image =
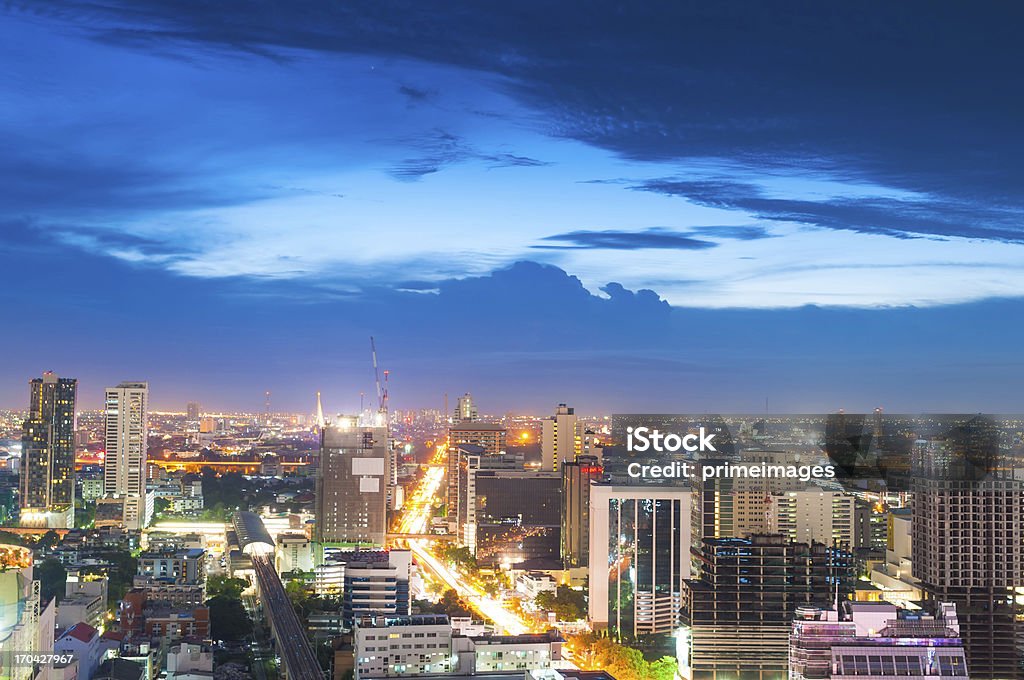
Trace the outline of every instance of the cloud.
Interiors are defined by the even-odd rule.
[[[818,201],[767,197],[756,184],[725,180],[682,180],[674,178],[661,178],[638,183],[633,188],[638,190],[685,198],[695,203],[710,207],[743,211],[759,219],[813,225],[819,227],[906,238],[921,237],[954,237],[1024,243],[1024,208],[983,205],[966,201],[937,197],[926,197],[916,200],[875,196],[846,198],[838,197]]]
[[[543,240],[564,243],[570,245],[533,245],[537,249],[585,249],[590,248],[619,250],[660,249],[700,250],[716,247],[714,242],[693,238],[690,233],[673,231],[658,227],[640,231],[622,231],[614,230],[592,231],[575,231],[544,237]]]
[[[549,164],[540,160],[503,152],[482,152],[459,136],[443,130],[436,130],[429,134],[403,140],[404,145],[420,150],[421,155],[405,159],[391,168],[388,173],[396,179],[406,182],[416,181],[452,165],[474,161],[483,162],[488,168],[517,167],[541,167]]]

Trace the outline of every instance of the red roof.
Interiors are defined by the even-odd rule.
[[[64,635],[67,636],[69,635],[82,642],[87,643],[93,639],[98,635],[98,630],[87,623],[79,622],[67,630]]]

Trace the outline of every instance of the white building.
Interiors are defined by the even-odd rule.
[[[167,680],[210,680],[213,676],[214,656],[211,648],[191,643],[183,642],[169,648],[166,661]]]
[[[555,668],[562,665],[562,647],[565,640],[554,630],[541,634],[529,634],[514,636],[473,636],[455,635],[448,617],[443,615],[419,615],[398,617],[364,617],[356,621],[355,634],[355,679],[447,674],[450,678],[500,672],[525,672]]]
[[[551,592],[553,593],[557,591],[557,583],[553,577],[549,574],[544,572],[523,572],[516,578],[515,587],[516,591],[532,602],[541,592]]]
[[[887,515],[888,525],[887,545],[885,562],[870,572],[870,582],[882,592],[882,599],[904,607],[910,607],[912,603],[924,599],[920,580],[913,575],[911,511],[907,509],[891,510]]]
[[[852,548],[854,544],[854,519],[856,498],[840,491],[812,489],[787,492],[771,496],[771,508],[768,533],[781,534],[793,542],[811,543],[816,542],[828,545],[838,542]]]
[[[312,543],[304,533],[279,533],[276,538],[275,559],[275,565],[279,574],[295,571],[309,572],[313,570],[313,552]]]
[[[104,659],[108,648],[102,641],[98,629],[86,623],[77,623],[66,630],[55,640],[53,649],[55,654],[64,655],[70,655],[74,658],[71,663],[77,666],[74,676],[75,680],[91,680],[97,669]]]
[[[592,484],[590,514],[589,621],[595,630],[609,630],[613,636],[670,633],[678,629],[682,598],[682,581],[692,577],[690,550],[692,491],[688,488],[665,486],[624,486]],[[635,573],[663,574],[664,583],[633,583]],[[625,604],[623,593],[632,593],[632,603]],[[617,536],[619,540],[611,541],[610,536]]]
[[[105,394],[105,430],[104,493],[106,497],[122,499],[123,503],[123,524],[127,529],[136,530],[146,527],[152,517],[153,499],[146,489],[148,383],[144,382],[124,382],[115,387],[107,388]]]
[[[446,615],[419,615],[399,617],[364,617],[356,620],[354,632],[355,680],[408,675],[449,673],[454,670],[455,662],[452,656],[452,628]]]

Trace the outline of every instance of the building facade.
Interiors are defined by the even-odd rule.
[[[321,431],[320,465],[317,471],[315,510],[316,519],[315,536],[318,543],[383,546],[386,538],[388,510],[387,497],[388,484],[391,477],[391,458],[388,445],[388,433],[385,427],[360,426],[355,417],[342,416]]]
[[[148,384],[144,382],[124,382],[105,391],[105,419],[104,496],[121,501],[123,526],[128,529],[138,530],[148,525],[153,513],[153,498],[147,493],[146,478],[148,424],[147,420],[148,398]]]
[[[688,488],[668,486],[625,486],[606,484],[592,484],[591,491],[590,526],[589,619],[594,630],[606,630],[613,639],[630,640],[642,635],[670,635],[679,627],[683,581],[691,576],[690,543],[690,516],[692,492]]]
[[[42,377],[30,381],[29,414],[23,425],[20,488],[20,521],[22,526],[56,528],[70,528],[74,527],[76,394],[77,380],[70,378],[60,378],[52,372],[45,372]]]
[[[562,464],[561,558],[564,568],[586,567],[589,563],[591,483],[600,481],[603,471],[597,456],[579,456],[575,461],[567,461]]]

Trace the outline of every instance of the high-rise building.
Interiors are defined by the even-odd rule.
[[[20,487],[21,525],[26,526],[62,528],[72,528],[74,524],[76,394],[77,382],[74,378],[60,378],[52,372],[45,372],[43,376],[30,381],[29,414],[23,425]]]
[[[321,431],[320,460],[316,481],[315,517],[316,521],[315,534],[317,542],[326,543],[384,545],[387,528],[387,489],[391,474],[387,427],[380,426],[360,426],[355,416],[340,416]]]
[[[148,525],[153,513],[153,498],[146,490],[147,441],[148,431],[147,415],[148,401],[148,382],[122,382],[118,386],[105,389],[105,424],[104,493],[107,498],[120,500],[122,507],[122,521],[125,528],[138,531]]]
[[[189,423],[194,423],[198,424],[201,412],[201,406],[199,402],[191,401],[186,404],[186,418]]]
[[[1024,483],[1014,477],[1012,467],[1000,459],[1000,434],[994,421],[980,416],[951,424],[946,434],[918,442],[913,447],[912,556],[914,575],[920,579],[922,589],[932,601],[955,603],[971,678],[1022,678],[1022,623],[1024,613],[1018,599],[1024,588]]]
[[[456,533],[458,529],[457,521],[459,508],[460,445],[470,445],[481,447],[480,455],[491,456],[505,452],[507,431],[505,427],[498,424],[467,421],[461,421],[451,426],[448,431],[447,462],[447,512],[449,520],[449,533]]]
[[[967,678],[968,672],[955,605],[948,603],[939,604],[937,615],[901,609],[890,603],[842,602],[842,610],[809,608],[797,610],[790,634],[789,651],[789,680],[809,680],[830,679],[884,680],[895,677],[943,678]]]
[[[555,414],[542,420],[541,444],[542,462],[542,471],[558,471],[562,462],[574,460],[582,451],[584,429],[575,414],[574,409],[563,403],[557,406]]]
[[[584,567],[588,566],[589,560],[591,483],[600,481],[603,470],[597,457],[581,455],[574,461],[565,461],[562,466],[561,556],[564,568]]]
[[[684,487],[595,484],[591,486],[589,569],[589,619],[594,630],[606,630],[613,639],[633,639],[641,635],[670,635],[679,628],[683,581],[691,576],[690,543],[691,490]]]
[[[456,424],[463,422],[473,422],[479,420],[479,414],[476,406],[473,401],[471,394],[467,392],[462,396],[457,398],[456,408],[453,415],[453,422]]]
[[[777,535],[756,535],[748,538],[704,539],[699,556],[701,563],[700,578],[685,581],[683,596],[680,662],[691,680],[722,680],[740,677],[756,680],[774,680],[787,677],[790,624],[800,607],[824,607],[846,595],[853,575],[852,558],[849,553],[818,544],[792,543]]]

